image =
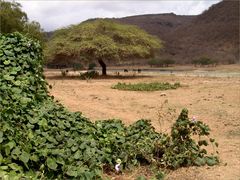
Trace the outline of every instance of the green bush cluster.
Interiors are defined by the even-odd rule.
[[[152,83],[140,83],[134,84],[128,83],[130,84],[122,83],[119,82],[115,85],[111,87],[114,89],[122,90],[137,91],[157,91],[161,90],[176,89],[180,87],[180,83],[176,82],[178,83],[171,84],[167,82],[163,83],[156,82]]]
[[[158,59],[154,58],[156,59],[152,59],[149,61],[148,62],[149,65],[152,66],[167,67],[170,65],[176,64],[174,63],[176,62],[172,59]]]
[[[96,68],[96,63],[90,63],[88,66],[88,70],[94,70],[95,66]]]
[[[73,70],[75,71],[79,70],[84,69],[84,66],[80,63],[74,63],[73,66]]]
[[[217,65],[217,61],[207,57],[202,57],[198,59],[194,59],[192,62],[192,64],[196,65],[195,66],[199,65],[202,66],[209,65],[216,66]]]
[[[5,36],[1,34],[0,39],[0,179],[7,179],[98,179],[102,179],[103,172],[114,171],[114,166],[116,163],[117,159],[121,159],[121,170],[140,164],[151,164],[157,167],[168,168],[177,168],[183,166],[208,164],[213,165],[218,163],[218,158],[214,156],[208,156],[206,150],[201,147],[207,145],[207,141],[199,141],[197,144],[191,137],[192,134],[203,136],[208,136],[210,131],[208,126],[199,121],[193,123],[188,117],[187,110],[183,110],[173,127],[171,135],[164,134],[156,132],[153,126],[146,120],[140,120],[127,127],[119,120],[114,120],[98,121],[94,123],[83,117],[80,112],[71,113],[59,103],[54,101],[52,97],[48,95],[47,84],[43,77],[42,60],[41,48],[39,44],[18,33]],[[210,142],[215,142],[211,138]]]

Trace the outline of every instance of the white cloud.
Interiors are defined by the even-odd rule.
[[[73,24],[79,23],[90,18],[105,17],[120,17],[143,14],[153,14],[168,13],[173,12],[179,15],[195,15],[199,14],[203,11],[221,0],[210,0],[212,1],[204,0],[205,1],[197,0],[187,1],[183,0],[157,1],[106,1],[66,1],[26,1],[16,0],[22,5],[22,9],[27,13],[30,20],[34,20],[39,22],[44,29],[44,30],[48,31],[52,30]]]

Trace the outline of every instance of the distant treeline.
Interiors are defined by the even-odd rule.
[[[172,65],[176,64],[175,60],[171,59],[163,59],[159,58],[155,58],[153,59],[152,59],[148,61],[148,65],[150,65],[152,67],[168,67]],[[191,65],[192,64],[195,66],[215,66],[220,63],[217,60],[209,58],[210,57],[201,57],[196,59],[195,59],[191,61]],[[227,62],[230,64],[231,64],[231,62]]]

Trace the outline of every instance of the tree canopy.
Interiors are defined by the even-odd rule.
[[[21,10],[21,6],[19,3],[15,2],[8,2],[1,0],[0,1],[0,16],[1,22],[0,20],[1,29],[1,33],[8,33],[16,31],[23,31],[24,27],[24,23],[25,23],[28,21],[27,14]]]
[[[45,40],[43,30],[38,22],[34,21],[28,21],[28,19],[27,15],[21,8],[21,4],[13,1],[14,2],[3,1],[5,0],[0,0],[0,33],[4,34],[9,33],[15,32],[17,31],[27,35],[28,37],[39,40],[41,43]]]
[[[56,31],[51,39],[47,45],[45,52],[46,58],[50,61],[59,57],[73,58],[77,57],[91,61],[95,60],[99,62],[103,69],[103,74],[106,74],[106,65],[104,61],[110,61],[125,60],[131,58],[149,58],[154,56],[154,50],[162,47],[161,41],[155,37],[150,35],[136,26],[126,25],[117,23],[110,20],[98,19],[96,20],[87,21],[77,25],[73,25],[66,28],[60,29]]]

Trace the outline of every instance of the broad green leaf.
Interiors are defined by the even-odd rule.
[[[80,158],[82,155],[81,151],[80,150],[76,151],[76,153],[74,155],[74,159],[80,159]]]
[[[19,147],[16,147],[16,149],[15,147],[11,153],[13,155],[17,155],[17,156],[21,154],[21,151]]]
[[[55,170],[56,170],[58,165],[57,164],[55,159],[53,158],[48,157],[46,163],[47,161],[47,165],[50,169]]]
[[[206,162],[205,158],[203,158],[197,157],[199,158],[195,159],[194,163],[198,166],[202,166],[206,164]]]
[[[26,97],[22,97],[21,99],[21,103],[24,104],[26,104],[30,102],[31,100],[31,99]]]
[[[32,156],[31,154],[30,160],[37,162],[39,161],[39,157],[35,154],[33,154]]]
[[[7,170],[8,168],[8,166],[0,166],[0,170]]]
[[[24,151],[22,151],[21,155],[19,157],[20,160],[26,164],[29,160],[30,156],[30,154]]]
[[[17,86],[20,86],[21,85],[21,81],[18,80],[13,83]]]
[[[12,169],[16,171],[22,171],[22,167],[16,164],[16,163],[12,163],[7,165]]]
[[[45,118],[41,120],[38,122],[39,125],[44,127],[48,125],[47,120]]]
[[[72,177],[77,177],[78,176],[78,172],[76,168],[71,166],[69,166],[67,171],[66,174]]]
[[[13,49],[17,52],[20,52],[21,50],[21,49],[16,47],[16,48]]]
[[[14,56],[14,53],[10,51],[6,50],[4,50],[4,53],[8,56]]]
[[[9,80],[10,81],[14,80],[15,77],[13,76],[5,75],[2,77],[6,80]]]
[[[3,141],[3,133],[4,132],[0,131],[0,143],[4,142]]]
[[[0,154],[0,166],[3,161],[3,157],[1,153]]]
[[[9,142],[4,146],[9,147],[10,151],[13,147],[17,146],[16,145],[15,141],[11,141]]]
[[[64,159],[61,157],[57,157],[56,161],[59,165],[60,164],[64,165],[65,163]]]
[[[30,130],[28,134],[28,138],[31,139],[35,138],[34,137],[34,135],[32,131]]]
[[[11,63],[9,62],[11,61],[7,60],[2,63],[5,65],[9,65]]]
[[[19,94],[23,91],[21,89],[17,87],[13,87],[12,90],[13,93],[15,94]]]
[[[205,158],[206,160],[207,165],[212,166],[218,164],[218,160],[214,157],[207,157]]]

